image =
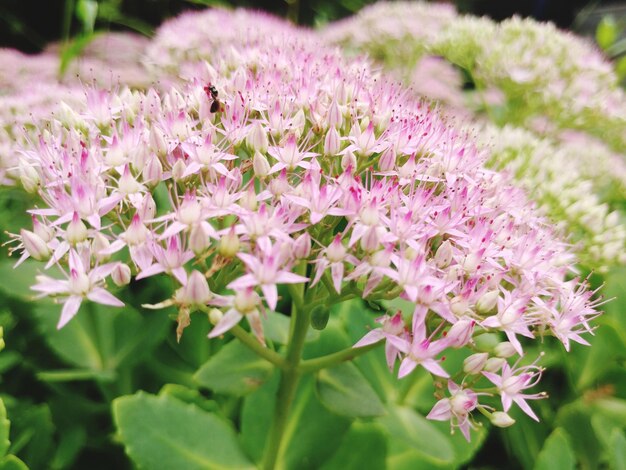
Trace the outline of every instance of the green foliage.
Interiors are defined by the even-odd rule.
[[[254,468],[239,447],[234,432],[225,421],[192,405],[185,404],[164,394],[158,397],[142,393],[119,398],[113,402],[113,413],[118,432],[128,454],[139,468],[185,469],[194,470],[214,470],[226,468],[239,469],[249,469]]]

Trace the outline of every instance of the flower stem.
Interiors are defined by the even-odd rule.
[[[343,362],[351,360],[370,351],[385,343],[379,340],[379,342],[358,348],[350,347],[345,349],[328,355],[313,359],[306,360],[301,363],[299,369],[301,373],[308,373],[317,371],[321,369],[334,366]]]
[[[258,355],[281,369],[285,369],[287,365],[285,358],[276,352],[260,344],[258,340],[250,334],[239,325],[236,325],[229,331],[244,344]]]
[[[287,350],[285,367],[282,374],[277,395],[277,401],[266,447],[262,468],[266,470],[274,469],[280,451],[283,435],[288,422],[288,417],[300,377],[299,367],[310,319],[310,310],[304,307],[302,301],[302,292],[295,286],[290,289],[292,296],[292,325]]]

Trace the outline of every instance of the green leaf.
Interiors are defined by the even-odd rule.
[[[177,384],[165,384],[159,392],[159,395],[166,395],[177,399],[182,402],[195,405],[205,411],[219,413],[219,406],[216,401],[205,398],[199,391]]]
[[[349,427],[350,421],[346,418],[332,413],[321,404],[315,395],[313,378],[309,375],[302,378],[296,393],[296,397],[289,413],[289,421],[283,437],[283,442],[276,467],[282,469],[319,468],[335,451],[339,446],[343,435]],[[260,462],[264,450],[276,403],[276,394],[278,387],[279,375],[278,370],[272,378],[256,391],[245,398],[241,417],[242,443],[247,452],[256,462]]]
[[[0,470],[29,470],[27,465],[24,462],[14,455],[8,455],[0,461]]]
[[[524,469],[532,469],[545,440],[547,437],[548,431],[543,423],[538,423],[531,419],[519,408],[515,407],[508,412],[516,421],[515,425],[500,431],[506,444],[510,449],[511,453],[514,457]]]
[[[615,20],[612,16],[605,16],[599,23],[596,32],[596,40],[598,44],[602,49],[606,50],[618,39],[619,35],[619,28]]]
[[[10,445],[9,437],[10,427],[10,422],[7,417],[6,409],[4,403],[0,398],[0,457],[4,457],[7,453]]]
[[[534,468],[536,470],[567,470],[574,469],[576,464],[575,457],[567,433],[561,428],[557,428],[551,434],[545,442],[543,447],[537,458]]]
[[[601,445],[595,433],[589,431],[592,427],[590,419],[590,415],[591,411],[586,403],[580,400],[561,407],[557,415],[556,425],[567,430],[574,451],[581,467],[591,469],[597,468],[601,455]],[[513,430],[521,423],[518,421],[514,426],[509,429]]]
[[[609,454],[611,465],[612,470],[626,470],[626,437],[623,431],[616,429],[613,432],[611,442],[611,448]]]
[[[194,406],[185,404],[173,398],[163,395],[158,397],[141,392],[135,395],[118,398],[113,403],[113,413],[118,432],[129,456],[139,468],[181,469],[190,470],[253,469],[252,465],[238,446],[235,434],[227,424],[213,414],[205,412]]]
[[[0,277],[3,281],[0,285],[0,290],[3,295],[14,298],[18,298],[22,300],[29,300],[34,296],[34,292],[30,288],[35,282],[35,277],[45,264],[28,259],[17,268],[13,268],[16,260],[11,258],[9,259],[4,259],[0,261]]]
[[[317,388],[321,402],[330,410],[340,415],[360,418],[381,416],[385,414],[385,407],[374,390],[365,379],[356,366],[350,363],[345,363],[334,367],[321,370],[317,375]]]
[[[26,464],[33,468],[46,468],[54,450],[54,443],[53,438],[55,430],[55,426],[52,419],[52,415],[48,404],[22,406],[10,409],[11,413],[12,437],[12,445],[10,449],[11,453],[15,454],[19,454]]]
[[[453,462],[455,457],[454,449],[447,436],[438,430],[436,426],[411,408],[394,405],[388,405],[388,414],[378,420],[387,430],[391,436],[391,440],[397,440],[408,446],[416,453],[426,458],[434,464],[449,464]]]
[[[74,426],[76,427],[66,428],[60,434],[60,440],[56,448],[55,454],[50,466],[51,469],[60,470],[70,468],[80,452],[86,444],[87,438],[87,433],[84,427],[80,426]]]
[[[215,392],[240,396],[247,394],[255,390],[271,376],[274,366],[238,341],[234,340],[230,342],[221,349],[202,366],[194,376],[195,380],[202,386],[211,389]]]
[[[377,469],[385,468],[385,464],[387,452],[387,437],[383,427],[375,423],[365,423],[357,421],[353,423],[346,435],[344,437],[338,450],[327,463],[323,465],[322,470],[359,470],[367,468]]]

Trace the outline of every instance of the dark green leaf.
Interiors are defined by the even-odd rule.
[[[341,415],[356,418],[375,417],[385,415],[385,409],[383,404],[376,393],[365,379],[356,366],[350,363],[345,363],[334,367],[321,370],[317,376],[317,388],[321,402],[330,410]]]
[[[381,469],[385,468],[385,464],[387,452],[387,436],[383,428],[379,425],[375,423],[363,423],[358,421],[353,423],[350,429],[344,437],[338,450],[332,457],[322,468],[322,470],[344,470]]]
[[[49,406],[46,404],[27,406],[15,410],[11,409],[12,441],[10,452],[14,454],[19,454],[26,464],[33,468],[45,468],[50,460],[54,450],[53,443],[53,437],[55,428]]]
[[[537,458],[534,468],[536,470],[570,470],[575,468],[576,461],[567,433],[561,428],[556,428],[545,442],[543,447]]]
[[[231,394],[239,396],[247,394],[255,390],[271,376],[274,366],[235,339],[221,349],[202,366],[194,376],[195,380],[202,386],[213,390],[218,393]]]
[[[253,469],[252,465],[238,446],[235,434],[227,424],[213,414],[205,412],[192,405],[185,404],[173,398],[163,395],[158,397],[140,392],[135,395],[118,398],[113,403],[113,413],[118,432],[128,454],[138,467],[149,469],[221,470],[225,468],[234,469]]]
[[[392,439],[400,441],[408,446],[415,452],[426,458],[433,463],[438,464],[449,464],[453,462],[455,457],[454,449],[447,436],[438,430],[436,426],[411,408],[394,405],[388,405],[388,414],[378,420],[387,430],[390,434]]]
[[[7,418],[6,409],[3,401],[0,398],[0,457],[4,457],[7,453],[10,445],[9,436],[10,426],[10,422]]]
[[[289,336],[290,318],[282,314],[272,311],[268,311],[265,316],[262,317],[262,321],[265,337],[271,341],[280,344],[287,344]],[[319,337],[319,333],[312,329],[308,329],[306,337],[306,342],[315,340]]]

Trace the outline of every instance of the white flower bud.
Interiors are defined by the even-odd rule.
[[[209,320],[211,324],[216,325],[222,319],[223,315],[223,314],[219,309],[213,308],[208,313]]]
[[[23,229],[19,231],[25,249],[32,258],[39,261],[45,260],[49,258],[50,254],[50,250],[48,246],[44,240],[39,236],[33,232]]]
[[[463,365],[463,369],[464,373],[471,375],[477,374],[482,370],[486,363],[489,357],[489,353],[476,353],[469,356],[464,360]]]
[[[485,371],[494,373],[501,369],[501,368],[504,364],[506,362],[505,359],[497,357],[492,357],[487,360],[485,364],[484,369]]]
[[[494,349],[494,354],[498,357],[503,358],[507,358],[511,357],[517,353],[515,348],[511,342],[505,341],[507,342],[502,342],[497,345]]]
[[[19,174],[21,183],[25,190],[29,193],[35,193],[39,188],[41,181],[39,174],[35,168],[23,162],[20,162],[19,169]]]
[[[220,255],[224,256],[226,258],[233,258],[238,253],[240,245],[239,238],[235,233],[233,228],[228,233],[224,235],[220,238],[218,250]]]
[[[439,268],[444,268],[450,265],[452,260],[453,252],[451,243],[447,240],[440,245],[435,254],[434,258],[436,263]]]
[[[195,254],[199,254],[204,252],[210,246],[210,242],[209,238],[201,224],[193,225],[189,235],[189,247]]]
[[[484,314],[492,311],[496,307],[499,294],[499,290],[495,290],[487,292],[480,297],[476,304],[476,309],[479,313]]]
[[[357,161],[356,157],[353,152],[349,151],[347,151],[342,157],[341,161],[341,165],[342,169],[346,170],[348,167],[352,167],[354,169],[358,168],[357,167]]]
[[[177,160],[175,164],[173,166],[171,172],[172,178],[176,181],[181,180],[186,170],[186,166],[183,160]]]
[[[256,211],[258,204],[257,200],[257,196],[253,186],[251,185],[248,190],[244,192],[242,196],[239,200],[239,205],[242,207],[251,211]]]
[[[77,213],[75,213],[71,221],[70,221],[66,230],[66,239],[71,245],[75,245],[83,241],[87,238],[88,233],[87,228],[83,222],[79,217]]]
[[[515,420],[508,415],[509,414],[504,412],[498,411],[491,413],[489,418],[491,423],[496,427],[505,428],[510,426],[514,424]]]
[[[469,305],[467,299],[459,295],[451,299],[450,304],[450,308],[453,313],[458,317],[463,316],[469,309]]]
[[[115,267],[111,273],[111,279],[113,280],[114,284],[120,287],[129,284],[131,279],[131,271],[129,266],[123,263],[118,263]]]
[[[206,278],[198,270],[194,270],[189,277],[186,285],[183,290],[183,296],[186,303],[193,305],[205,305],[212,297]]]
[[[246,143],[249,149],[255,152],[265,153],[268,149],[268,141],[267,134],[260,122],[256,121],[252,126],[252,127],[246,138]]]
[[[162,180],[163,168],[161,163],[159,159],[155,157],[150,157],[143,169],[142,173],[143,181],[147,184],[153,186],[158,184]]]
[[[267,158],[258,151],[256,151],[253,158],[253,168],[255,175],[260,178],[263,178],[269,174],[271,168]]]
[[[110,248],[110,243],[108,239],[100,232],[96,232],[93,239],[92,244],[92,251],[97,261],[102,262],[107,261],[110,257],[110,255],[101,253]]]
[[[330,127],[325,137],[324,142],[324,154],[329,156],[333,156],[337,155],[341,147],[340,137],[335,127]]]
[[[306,232],[301,235],[294,241],[293,248],[293,256],[297,259],[303,259],[307,258],[310,254],[311,250],[311,239],[309,234]]]
[[[149,141],[150,149],[159,157],[163,157],[167,154],[168,150],[166,141],[163,132],[155,126],[151,126],[149,137]]]

